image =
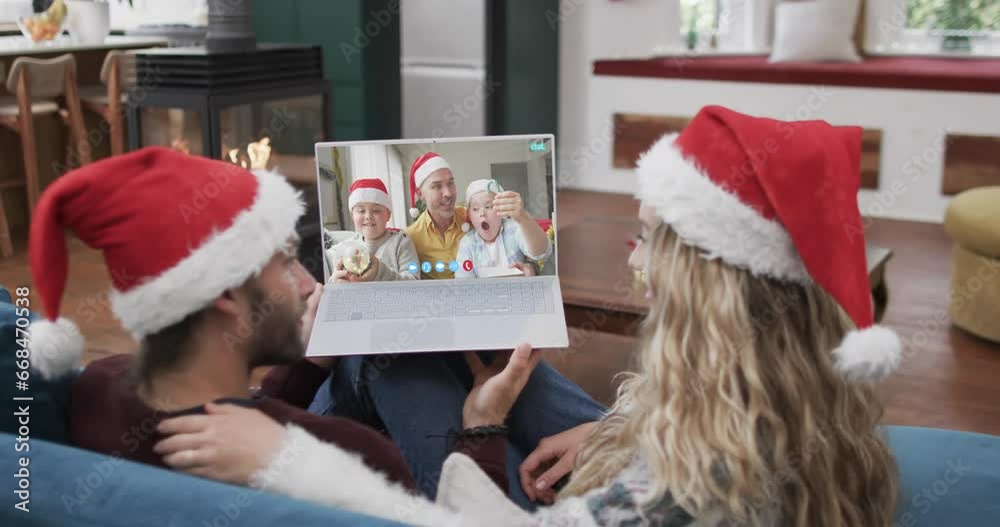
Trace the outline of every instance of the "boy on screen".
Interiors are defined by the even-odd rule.
[[[513,268],[528,276],[535,274],[535,267],[530,263],[542,263],[552,255],[552,245],[550,239],[525,209],[520,195],[516,192],[503,190],[494,179],[479,179],[470,183],[466,191],[467,221],[462,230],[468,231],[460,241],[456,258],[460,263],[468,260],[473,263],[471,270],[460,269],[454,273],[456,278],[473,278],[503,274],[497,270]]]
[[[367,269],[352,272],[344,268],[343,262],[337,257],[330,281],[347,282],[409,280],[419,279],[418,275],[407,271],[408,263],[418,261],[416,249],[412,241],[402,232],[386,229],[391,216],[391,203],[386,187],[379,178],[359,179],[351,185],[348,205],[357,232],[352,239],[364,242],[368,247],[371,258]]]

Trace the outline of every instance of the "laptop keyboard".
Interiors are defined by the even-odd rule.
[[[440,281],[440,284],[429,286],[422,284],[395,283],[390,288],[376,284],[340,289],[327,296],[327,307],[325,321],[365,320],[418,318],[545,314],[552,313],[554,308],[551,290],[547,284],[534,281],[488,284],[464,285],[457,281]]]

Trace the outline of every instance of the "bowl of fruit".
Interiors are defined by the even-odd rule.
[[[17,20],[17,24],[24,36],[35,42],[51,41],[61,34],[67,17],[67,10],[66,6],[62,0],[55,0],[47,10],[29,17],[21,17]]]

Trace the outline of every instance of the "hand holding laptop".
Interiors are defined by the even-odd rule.
[[[476,352],[465,352],[465,358],[473,375],[473,386],[463,407],[463,427],[467,429],[481,426],[502,425],[542,355],[541,350],[533,350],[530,345],[521,343],[512,352],[498,353],[492,363],[487,367]]]

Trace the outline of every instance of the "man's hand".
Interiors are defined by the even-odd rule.
[[[555,493],[551,486],[573,470],[577,453],[580,447],[597,426],[599,422],[592,422],[583,424],[553,436],[542,439],[536,449],[524,460],[519,469],[520,479],[523,490],[531,500],[551,504],[555,500]]]
[[[515,262],[510,265],[511,268],[515,268],[521,271],[524,276],[528,277],[536,275],[535,267],[531,264],[519,262]]]
[[[300,319],[298,324],[301,338],[305,347],[308,347],[309,341],[318,311],[318,307],[323,293],[323,284],[316,283],[313,290],[307,298],[304,312]]]
[[[513,219],[519,223],[532,220],[525,209],[521,195],[513,191],[505,191],[495,195],[493,203],[494,207],[500,216]]]
[[[475,352],[466,352],[465,357],[473,377],[473,386],[466,400],[463,410],[463,428],[502,424],[514,403],[527,382],[533,370],[541,358],[541,350],[532,350],[528,344],[521,344],[512,352],[498,353],[491,365],[487,367]]]
[[[228,404],[207,403],[204,408],[209,415],[188,415],[164,420],[156,427],[160,433],[169,436],[156,444],[153,449],[168,466],[192,475],[240,485],[247,485],[252,474],[266,467],[270,460],[279,452],[286,432],[283,426],[259,411]]]

